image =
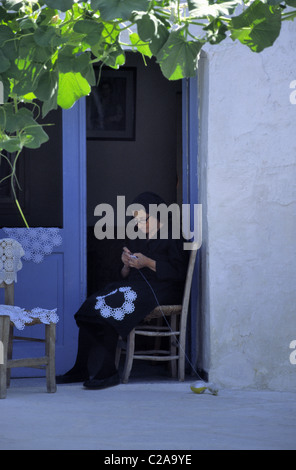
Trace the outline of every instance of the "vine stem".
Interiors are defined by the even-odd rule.
[[[15,198],[15,201],[18,209],[25,224],[28,229],[29,227],[29,226],[26,219],[20,206],[19,202],[17,198]]]
[[[11,181],[11,186],[14,197],[15,202],[21,216],[27,228],[29,228],[29,226],[21,208],[21,207],[17,198],[14,186],[14,178],[16,178],[16,164],[19,156],[21,152],[21,150],[19,150],[16,155],[12,166]]]
[[[296,12],[286,12],[288,13],[283,13],[282,16],[282,21],[291,20],[293,21],[296,17]]]

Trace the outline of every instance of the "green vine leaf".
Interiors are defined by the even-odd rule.
[[[59,46],[63,41],[60,34],[60,31],[54,27],[50,26],[40,26],[34,33],[34,40],[38,46],[43,46],[41,47],[50,46]]]
[[[47,134],[44,130],[41,125],[40,125],[35,122],[34,125],[30,126],[26,128],[24,134],[25,140],[23,145],[28,148],[32,149],[36,149],[40,147],[41,145],[49,140],[49,138]]]
[[[151,58],[153,54],[152,53],[149,46],[149,43],[146,43],[142,41],[137,33],[131,33],[129,37],[130,37],[131,44],[135,47],[138,52],[142,54]]]
[[[34,92],[35,96],[41,101],[46,102],[52,99],[52,98],[55,94],[58,88],[58,73],[55,71],[47,71],[49,72],[44,72],[41,76],[38,82],[38,84]]]
[[[123,51],[118,51],[120,50],[116,51],[115,51],[109,55],[104,64],[114,69],[119,69],[119,67],[125,64],[125,55]]]
[[[209,25],[203,28],[207,33],[207,39],[210,44],[217,44],[223,40],[227,37],[227,31],[228,31],[227,27],[219,18],[215,18]]]
[[[9,60],[3,53],[0,49],[0,73],[6,72],[10,67],[11,64]]]
[[[11,105],[6,107],[5,118],[5,125],[4,127],[5,131],[11,134],[21,130],[31,125],[36,125],[31,111],[25,108],[20,108],[15,114],[13,103]]]
[[[160,22],[153,14],[140,12],[132,16],[133,19],[137,24],[138,33],[140,38],[145,42],[149,41],[158,35],[158,28],[161,23]]]
[[[105,43],[111,45],[117,42],[121,31],[118,25],[116,24],[108,23],[104,23],[104,29],[102,33],[102,38],[104,42]]]
[[[48,7],[59,10],[63,12],[67,11],[67,10],[71,9],[71,8],[75,2],[74,0],[46,0],[45,2]]]
[[[182,31],[171,32],[168,40],[157,55],[157,60],[165,77],[171,80],[177,80],[185,76],[190,77],[194,76],[196,74],[197,68],[198,55],[204,43],[196,41],[186,41],[186,40]]]
[[[242,44],[246,44],[249,48],[255,52],[260,52],[267,47],[270,47],[274,42],[280,33],[281,27],[281,17],[280,8],[271,6],[263,3],[259,0],[255,0],[242,14],[232,19],[230,24],[231,36],[232,39],[238,39]]]
[[[43,102],[42,109],[42,118],[44,118],[50,111],[58,108],[57,98],[58,92],[58,88],[56,88],[52,94],[52,95],[49,100]]]
[[[14,34],[11,29],[7,26],[3,24],[1,25],[0,26],[0,47],[3,47],[4,43],[14,38]]]
[[[16,0],[5,0],[2,2],[4,7],[8,10],[17,11],[22,7],[23,3],[22,1]]]
[[[99,10],[104,21],[110,21],[119,18],[123,20],[129,20],[131,16],[134,11],[147,11],[149,6],[150,2],[149,0],[96,0],[92,0],[91,3],[93,10]]]
[[[164,45],[168,39],[170,34],[166,27],[160,24],[158,28],[158,32],[157,36],[153,37],[150,42],[150,49],[153,55],[156,56],[160,50]]]
[[[0,137],[0,149],[5,150],[10,153],[21,151],[23,147],[23,143],[21,137],[19,136],[15,137],[11,137],[5,134]]]
[[[75,49],[68,47],[60,53],[58,58],[57,65],[58,70],[62,73],[75,72],[79,72],[83,73],[87,68],[90,62],[91,58],[89,52],[77,55],[75,53]]]
[[[67,73],[60,73],[59,80],[59,86],[57,100],[58,105],[65,109],[68,109],[72,107],[78,99],[89,94],[91,90],[90,86],[86,79],[79,73],[74,73],[71,72]]]
[[[104,25],[101,23],[97,23],[91,20],[80,20],[75,23],[73,28],[74,32],[85,35],[84,36],[84,41],[88,43],[90,46],[94,45],[98,43],[101,37],[102,33],[104,29]]]

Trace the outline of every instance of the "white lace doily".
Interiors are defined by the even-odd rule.
[[[6,238],[0,240],[0,283],[4,281],[7,285],[17,281],[17,273],[22,267],[21,257],[25,254],[23,249],[20,243],[15,240]]]
[[[22,246],[24,250],[24,260],[38,263],[42,262],[46,255],[50,255],[55,247],[61,245],[62,239],[59,228],[50,228],[39,227],[35,228],[3,228],[4,232],[8,234],[8,236],[18,241]]]
[[[44,324],[54,323],[58,323],[59,319],[57,313],[57,309],[49,310],[43,309],[38,307],[28,311],[22,308],[15,306],[4,305],[0,305],[0,315],[6,315],[10,316],[10,320],[13,322],[15,327],[19,330],[24,330],[25,325],[31,323],[34,319],[38,319]]]
[[[131,314],[135,309],[134,302],[137,297],[137,293],[130,287],[121,287],[113,291],[106,295],[96,297],[97,301],[95,308],[96,310],[100,310],[100,314],[105,318],[111,317],[111,316],[115,319],[120,321],[123,320],[126,314]],[[106,304],[105,298],[115,294],[119,291],[124,293],[124,301],[121,307],[113,308]]]

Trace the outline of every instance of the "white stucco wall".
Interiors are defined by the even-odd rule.
[[[203,367],[209,372],[209,379],[225,387],[296,390],[296,366],[290,363],[290,342],[296,338],[296,130],[296,106],[290,103],[290,82],[296,79],[295,45],[296,33],[296,24],[288,21],[284,26],[280,37],[272,47],[257,55],[237,42],[229,41],[206,50],[208,72],[202,92],[208,94],[208,106],[204,106],[202,117],[200,166],[204,225],[203,263],[203,301],[202,314],[205,319]]]

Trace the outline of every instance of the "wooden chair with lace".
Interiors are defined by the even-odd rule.
[[[56,325],[53,321],[45,325],[45,338],[35,338],[19,336],[13,336],[14,326],[9,315],[1,314],[6,311],[5,306],[9,306],[14,307],[14,285],[16,278],[16,271],[20,269],[21,264],[20,259],[23,254],[22,246],[15,240],[9,239],[2,239],[0,242],[0,248],[6,247],[5,262],[2,262],[2,266],[0,282],[0,288],[4,288],[5,293],[4,300],[4,305],[0,306],[0,398],[6,398],[7,392],[7,388],[10,384],[10,376],[11,368],[20,367],[45,368],[46,372],[47,392],[52,393],[56,392],[55,365],[55,349]],[[45,343],[45,355],[41,357],[12,359],[13,349],[13,340],[30,341]],[[43,322],[38,318],[30,318],[30,312],[26,310],[26,314],[27,321],[24,322],[24,326],[30,326],[39,325]]]
[[[140,360],[157,361],[169,361],[171,366],[171,371],[172,377],[178,377],[179,381],[184,381],[185,377],[185,360],[186,332],[188,312],[194,268],[197,252],[197,248],[194,246],[191,252],[188,266],[182,305],[164,305],[156,307],[144,320],[143,324],[136,327],[130,332],[127,339],[126,356],[123,374],[122,382],[127,384],[132,368],[134,359]],[[135,345],[137,336],[144,336],[157,339],[166,338],[169,340],[169,349],[155,349],[142,351],[136,350]],[[117,353],[117,365],[119,362],[121,348],[119,345]],[[156,324],[149,323],[156,318]],[[164,322],[158,321],[164,318]],[[160,345],[159,340],[155,344]]]

